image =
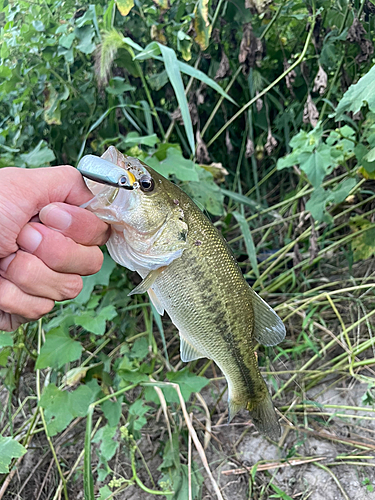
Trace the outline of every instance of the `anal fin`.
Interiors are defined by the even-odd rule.
[[[155,270],[150,271],[144,279],[142,280],[140,284],[135,287],[128,295],[129,296],[146,292],[154,283],[158,277],[167,267],[168,266],[163,266]]]
[[[185,339],[181,333],[180,331],[180,352],[181,360],[184,362],[189,362],[198,359],[206,357],[208,357],[204,354],[200,353],[198,349],[197,349],[191,344],[187,341]]]
[[[284,324],[276,313],[255,291],[251,289],[252,295],[252,303],[254,314],[254,337],[261,345],[270,346],[276,345],[284,339],[286,334],[286,330]]]

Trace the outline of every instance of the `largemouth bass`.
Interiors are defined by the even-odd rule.
[[[213,360],[225,375],[228,385],[229,422],[240,409],[246,408],[258,430],[276,440],[280,434],[280,428],[273,404],[265,382],[260,374],[253,346],[254,339],[265,346],[275,345],[285,338],[285,327],[273,309],[256,294],[246,282],[225,240],[208,219],[181,189],[138,159],[123,155],[115,147],[110,147],[101,158],[90,155],[83,157],[77,168],[87,178],[86,183],[95,196],[86,207],[111,226],[111,235],[107,244],[110,255],[119,264],[139,273],[143,280],[130,294],[148,292],[153,305],[161,315],[166,311],[179,331],[181,359],[186,362],[206,357]]]

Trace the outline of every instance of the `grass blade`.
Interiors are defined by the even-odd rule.
[[[248,223],[243,215],[238,212],[232,212],[240,226],[240,228],[243,234],[246,248],[249,258],[250,263],[255,274],[258,279],[260,275],[257,263],[256,252],[255,247],[251,233],[249,228]]]
[[[194,135],[192,123],[187,100],[185,95],[185,91],[176,55],[173,50],[160,44],[158,45],[162,54],[166,70],[170,81],[175,93],[180,109],[189,145],[192,153],[195,154],[195,148]]]

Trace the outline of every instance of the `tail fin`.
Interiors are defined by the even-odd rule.
[[[279,424],[274,406],[270,395],[267,389],[266,397],[260,402],[256,404],[249,403],[247,407],[250,413],[251,418],[253,422],[259,431],[263,434],[274,440],[278,440],[281,434],[281,429]]]

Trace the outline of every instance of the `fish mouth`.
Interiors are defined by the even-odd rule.
[[[85,178],[98,183],[117,188],[129,190],[134,190],[136,179],[133,173],[128,170],[126,170],[111,162],[99,157],[92,155],[85,155],[80,161],[77,167],[78,170]]]

